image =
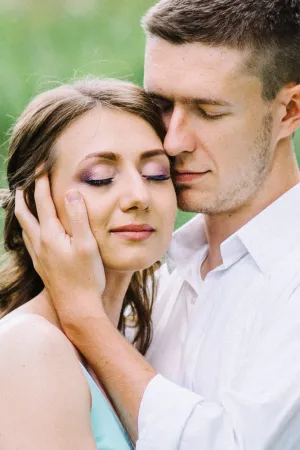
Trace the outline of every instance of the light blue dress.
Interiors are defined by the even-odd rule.
[[[90,388],[92,401],[91,414],[90,412],[91,419],[91,423],[95,440],[97,445],[98,450],[133,450],[133,447],[127,434],[120,422],[112,407],[102,392],[84,366],[81,364],[85,376]]]

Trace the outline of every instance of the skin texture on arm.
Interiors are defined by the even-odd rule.
[[[101,260],[97,246],[92,244],[92,235],[89,225],[84,200],[66,202],[66,207],[72,230],[72,239],[68,238],[56,215],[50,192],[48,180],[45,176],[36,181],[36,201],[39,218],[39,222],[33,217],[27,208],[21,192],[16,193],[16,214],[22,228],[24,240],[33,260],[35,268],[41,277],[58,313],[62,327],[67,336],[86,358],[114,405],[124,425],[134,442],[137,437],[139,409],[144,392],[156,373],[144,358],[126,340],[113,325],[105,313],[99,292],[105,283],[102,270],[94,270],[100,266]],[[61,261],[58,268],[56,261]]]
[[[0,360],[2,361],[0,373],[0,446],[1,450],[54,450],[78,449],[97,450],[90,423],[90,391],[80,367],[73,348],[61,332],[42,318],[30,314],[26,316],[11,318],[2,322],[0,329]]]

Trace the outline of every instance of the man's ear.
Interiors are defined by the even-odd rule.
[[[281,101],[283,107],[284,105],[283,116],[281,122],[280,140],[281,139],[294,135],[293,134],[297,129],[300,125],[300,84],[289,87],[285,87],[282,92],[282,96]]]

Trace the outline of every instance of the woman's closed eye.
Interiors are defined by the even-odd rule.
[[[143,175],[144,178],[150,181],[166,181],[170,179],[170,174],[158,174],[156,175]]]
[[[101,179],[85,179],[84,182],[89,185],[94,186],[106,186],[112,184],[114,180],[113,176],[109,178]],[[170,174],[154,174],[152,175],[142,175],[144,179],[148,181],[159,182],[170,180]]]
[[[149,181],[160,182],[169,180],[171,176],[170,175],[170,170],[169,163],[163,163],[151,161],[150,161],[145,164],[143,168],[142,175],[145,179]]]
[[[84,180],[85,183],[90,185],[93,186],[105,186],[111,184],[113,182],[113,178],[111,176],[110,178],[100,179],[88,179]]]
[[[80,178],[82,182],[91,186],[98,186],[98,187],[111,185],[117,179],[122,178],[126,175],[126,171],[118,170],[114,167],[102,166],[104,167],[98,166],[84,172]],[[136,169],[141,177],[146,181],[153,182],[161,182],[169,180],[171,178],[170,173],[170,168],[168,163],[164,164],[152,161],[147,161],[140,169]]]
[[[80,179],[83,183],[93,186],[103,186],[108,185],[112,183],[116,174],[116,170],[114,167],[107,164],[101,165],[96,165],[86,170],[81,174]]]

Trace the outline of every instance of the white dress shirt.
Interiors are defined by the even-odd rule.
[[[204,228],[203,216],[199,215],[176,232],[159,279],[159,291],[153,314],[154,338],[146,357],[159,374],[149,383],[142,400],[139,415],[139,437],[136,450],[300,450],[300,185],[297,185],[281,197],[220,245],[223,263],[201,280],[200,268],[208,249]]]

